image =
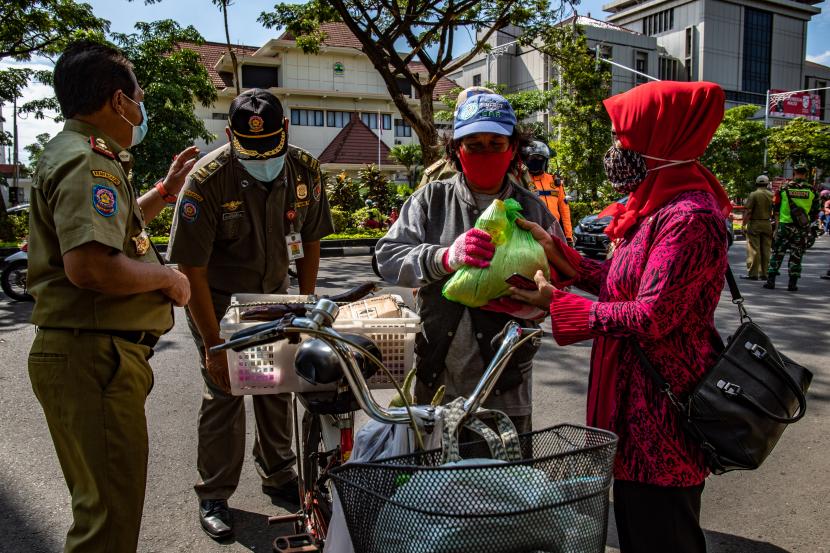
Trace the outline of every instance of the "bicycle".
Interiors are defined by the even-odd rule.
[[[343,464],[351,450],[351,437],[354,407],[360,408],[371,418],[383,423],[410,424],[416,432],[432,430],[442,415],[443,406],[420,405],[384,408],[374,400],[367,384],[368,362],[383,366],[368,343],[359,344],[342,336],[331,326],[338,313],[338,306],[329,300],[320,300],[307,318],[289,315],[278,321],[263,324],[237,333],[225,343],[212,349],[218,351],[229,349],[237,351],[285,339],[297,341],[302,333],[320,340],[329,349],[319,348],[318,354],[330,357],[320,363],[325,365],[334,356],[343,374],[338,390],[349,395],[344,398],[338,392],[339,407],[329,408],[336,413],[323,413],[313,408],[304,419],[302,431],[297,430],[298,441],[302,441],[302,455],[298,463],[302,509],[297,514],[270,518],[269,522],[295,522],[297,534],[274,539],[273,549],[277,553],[321,552],[328,532],[332,509],[331,481],[339,468],[362,469],[359,463]],[[478,412],[480,406],[488,396],[514,351],[524,343],[540,334],[539,329],[524,329],[511,321],[497,338],[500,342],[495,355],[471,395],[461,403],[464,416]],[[612,434],[606,433],[605,439],[589,445],[592,452],[600,451],[604,464],[601,471],[609,473],[593,486],[590,498],[604,503],[607,523],[607,488],[610,484],[610,464],[616,441]],[[334,415],[337,421],[346,421],[340,428],[340,443],[332,449],[320,448],[324,426],[320,417]],[[426,451],[420,462],[429,467],[437,457]],[[307,394],[295,394],[295,406],[298,397],[306,405],[312,404]],[[355,519],[346,511],[350,533],[354,534]],[[347,485],[347,478],[335,477],[337,486]],[[399,458],[377,462],[400,464]],[[378,464],[365,464],[372,471]],[[306,349],[317,347],[306,341]],[[349,501],[349,509],[354,508],[352,497]],[[362,541],[374,539],[360,535]],[[368,550],[361,546],[358,551]]]

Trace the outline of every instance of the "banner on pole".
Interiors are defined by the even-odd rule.
[[[794,93],[778,90],[770,90],[770,102],[768,108],[770,117],[785,118],[791,119],[800,117],[817,122],[821,116],[820,95],[807,92],[798,92]]]

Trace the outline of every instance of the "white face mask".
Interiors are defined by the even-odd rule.
[[[238,160],[250,175],[259,181],[265,183],[273,181],[279,176],[283,169],[285,158],[285,153],[283,155],[263,160],[243,159]]]
[[[134,147],[143,141],[148,132],[148,120],[145,108],[143,102],[136,102],[127,96],[123,96],[133,103],[139,106],[142,118],[141,122],[137,125],[130,122],[123,114],[119,114],[132,128],[132,138],[130,147]]]

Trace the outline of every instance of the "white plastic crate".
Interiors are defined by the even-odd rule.
[[[227,350],[232,395],[267,394],[320,391],[334,389],[334,385],[312,385],[295,374],[294,359],[299,344],[291,344],[286,340],[235,352]],[[421,330],[420,317],[408,307],[402,307],[402,317],[355,320],[335,320],[334,329],[341,333],[361,334],[371,339],[379,346],[383,362],[398,383],[402,383],[406,373],[413,367],[415,336]],[[240,322],[240,309],[237,305],[264,304],[306,303],[313,308],[314,301],[306,296],[263,294],[236,294],[220,324],[220,337],[227,340],[233,333],[263,323],[258,321]],[[395,388],[386,374],[379,370],[368,382],[371,389]],[[395,296],[399,303],[403,303],[401,297]]]

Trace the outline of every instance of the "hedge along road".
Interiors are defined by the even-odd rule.
[[[783,552],[813,553],[829,551],[830,533],[825,521],[830,520],[830,480],[827,476],[827,454],[830,449],[830,378],[827,373],[828,338],[825,301],[830,289],[830,281],[818,280],[830,261],[830,239],[820,237],[818,245],[807,253],[799,293],[761,290],[759,283],[740,282],[752,317],[769,333],[779,348],[815,372],[806,418],[787,430],[767,463],[757,471],[713,477],[706,482],[702,520],[711,553],[764,553]],[[191,487],[195,481],[196,420],[202,387],[192,344],[182,310],[177,308],[175,328],[162,339],[151,362],[155,372],[155,386],[147,402],[150,440],[149,479],[139,552],[191,552],[270,551],[271,539],[291,528],[267,527],[266,517],[281,512],[259,491],[259,480],[248,454],[238,490],[230,501],[236,521],[236,542],[218,545],[201,531],[197,516],[197,501]],[[0,502],[4,514],[0,522],[0,552],[59,552],[72,517],[67,493],[40,407],[32,393],[26,370],[26,356],[35,330],[28,323],[32,304],[17,304],[0,297],[0,356],[3,366],[0,411],[4,430],[0,439]],[[590,346],[586,343],[559,349],[547,335],[537,358],[534,374],[534,427],[539,428],[562,422],[583,423]],[[340,291],[372,277],[369,256],[324,259],[321,264],[319,293]],[[723,335],[737,326],[734,308],[724,294],[717,316]],[[737,242],[730,253],[733,268],[738,275],[743,271],[744,242]],[[617,551],[614,524],[611,516],[607,551]],[[389,289],[412,301],[410,289]],[[252,444],[253,424],[249,408],[248,443]]]

